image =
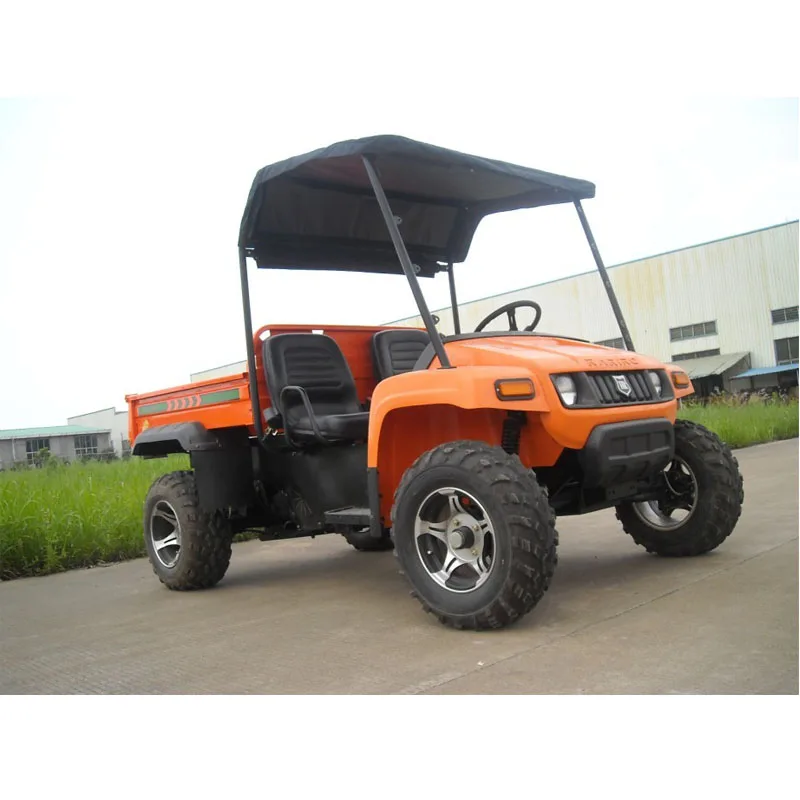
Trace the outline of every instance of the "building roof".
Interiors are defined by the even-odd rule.
[[[682,361],[672,361],[677,365],[691,378],[697,379],[713,375],[720,375],[737,366],[744,360],[748,358],[750,354],[746,352],[727,353]]]
[[[799,366],[798,363],[791,364],[754,368],[749,369],[746,371],[734,376],[733,379],[746,378],[764,375],[774,374],[791,371],[798,371]]]
[[[46,438],[73,435],[87,434],[110,433],[110,429],[105,429],[75,425],[64,425],[47,427],[12,429],[0,430],[0,440],[40,438]]]

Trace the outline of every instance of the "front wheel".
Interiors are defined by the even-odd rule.
[[[672,557],[701,555],[716,548],[732,533],[739,519],[744,498],[743,481],[736,459],[728,447],[712,432],[700,425],[686,420],[677,420],[674,427],[675,453],[672,461],[663,472],[661,494],[657,500],[623,504],[617,507],[616,514],[624,529],[636,543],[652,553]]]
[[[396,492],[392,513],[395,550],[402,571],[425,610],[435,615],[443,624],[460,629],[479,630],[504,627],[531,611],[548,589],[557,563],[555,517],[545,494],[532,472],[524,467],[517,456],[509,456],[502,449],[477,441],[460,441],[441,445],[423,454],[405,473]]]

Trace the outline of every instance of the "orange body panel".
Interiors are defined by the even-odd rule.
[[[372,398],[368,444],[368,466],[378,468],[382,515],[387,519],[394,491],[403,473],[419,455],[441,443],[462,439],[477,439],[493,444],[500,444],[503,420],[508,411],[545,412],[547,408],[538,379],[520,368],[505,368],[500,376],[497,367],[474,367],[454,370],[431,369],[406,373],[382,381],[376,388]],[[501,401],[495,393],[494,382],[497,378],[533,378],[536,396],[529,400]]]
[[[260,407],[264,409],[271,405],[263,367],[262,347],[265,334],[321,332],[336,340],[351,368],[361,403],[371,402],[367,458],[367,466],[378,469],[383,517],[390,512],[393,494],[403,474],[418,456],[438,444],[459,439],[476,439],[499,445],[508,410],[525,412],[528,420],[521,433],[519,457],[527,467],[546,467],[555,464],[564,448],[581,449],[596,425],[657,417],[676,420],[677,400],[651,404],[589,409],[564,408],[549,376],[560,372],[662,369],[666,366],[651,358],[555,337],[519,337],[481,338],[447,343],[447,351],[454,369],[442,370],[436,357],[428,369],[401,374],[376,384],[373,368],[371,342],[373,334],[387,326],[266,325],[255,332],[254,339]],[[245,426],[254,433],[247,372],[144,394],[128,396],[130,441],[149,426],[196,421],[209,429]],[[497,379],[530,379],[535,389],[532,399],[500,400],[494,388]],[[688,378],[686,388],[674,388],[677,399],[694,393]],[[680,372],[679,367],[667,366],[666,370]]]
[[[426,407],[414,406],[396,410],[387,417],[380,432],[381,449],[377,463],[381,504],[381,515],[384,520],[389,520],[394,493],[405,471],[421,454],[434,447],[445,442],[463,439],[477,439],[499,446],[504,413],[499,409],[464,409],[451,406],[435,405]],[[372,457],[377,458],[377,447],[370,438],[370,450],[376,450]]]
[[[664,368],[659,361],[634,353],[620,353],[575,341],[542,336],[533,345],[528,337],[507,337],[495,339],[486,338],[447,343],[447,353],[455,370],[441,370],[437,358],[428,370],[402,374],[379,383],[373,395],[369,429],[368,466],[378,468],[382,515],[388,520],[393,494],[404,471],[423,453],[438,444],[459,439],[476,439],[499,445],[506,411],[526,411],[527,423],[521,432],[519,458],[528,467],[553,466],[565,448],[581,449],[594,428],[600,424],[661,417],[674,422],[677,410],[676,400],[653,404],[591,409],[567,409],[563,405],[548,375],[561,372]],[[493,388],[497,379],[529,378],[535,386],[534,399],[507,401],[498,399]],[[691,386],[685,391],[675,390],[679,396],[692,392]]]

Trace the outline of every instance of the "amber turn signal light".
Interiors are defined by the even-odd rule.
[[[685,388],[689,386],[690,382],[689,377],[685,373],[681,372],[672,372],[672,379],[673,383],[676,388]]]
[[[534,389],[533,382],[529,379],[521,378],[523,379],[503,379],[495,381],[495,389],[497,397],[502,400],[519,400],[532,399],[534,396]]]

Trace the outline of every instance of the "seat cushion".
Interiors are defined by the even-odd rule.
[[[390,329],[377,332],[372,338],[372,345],[373,365],[375,376],[378,381],[413,370],[418,359],[425,348],[430,342],[430,338],[427,332],[417,329]]]
[[[318,426],[321,432],[326,438],[339,441],[359,441],[367,439],[370,413],[364,411],[359,413],[323,415],[315,417]],[[291,427],[291,435],[296,439],[314,440],[314,432],[307,416],[299,416],[293,419]]]

